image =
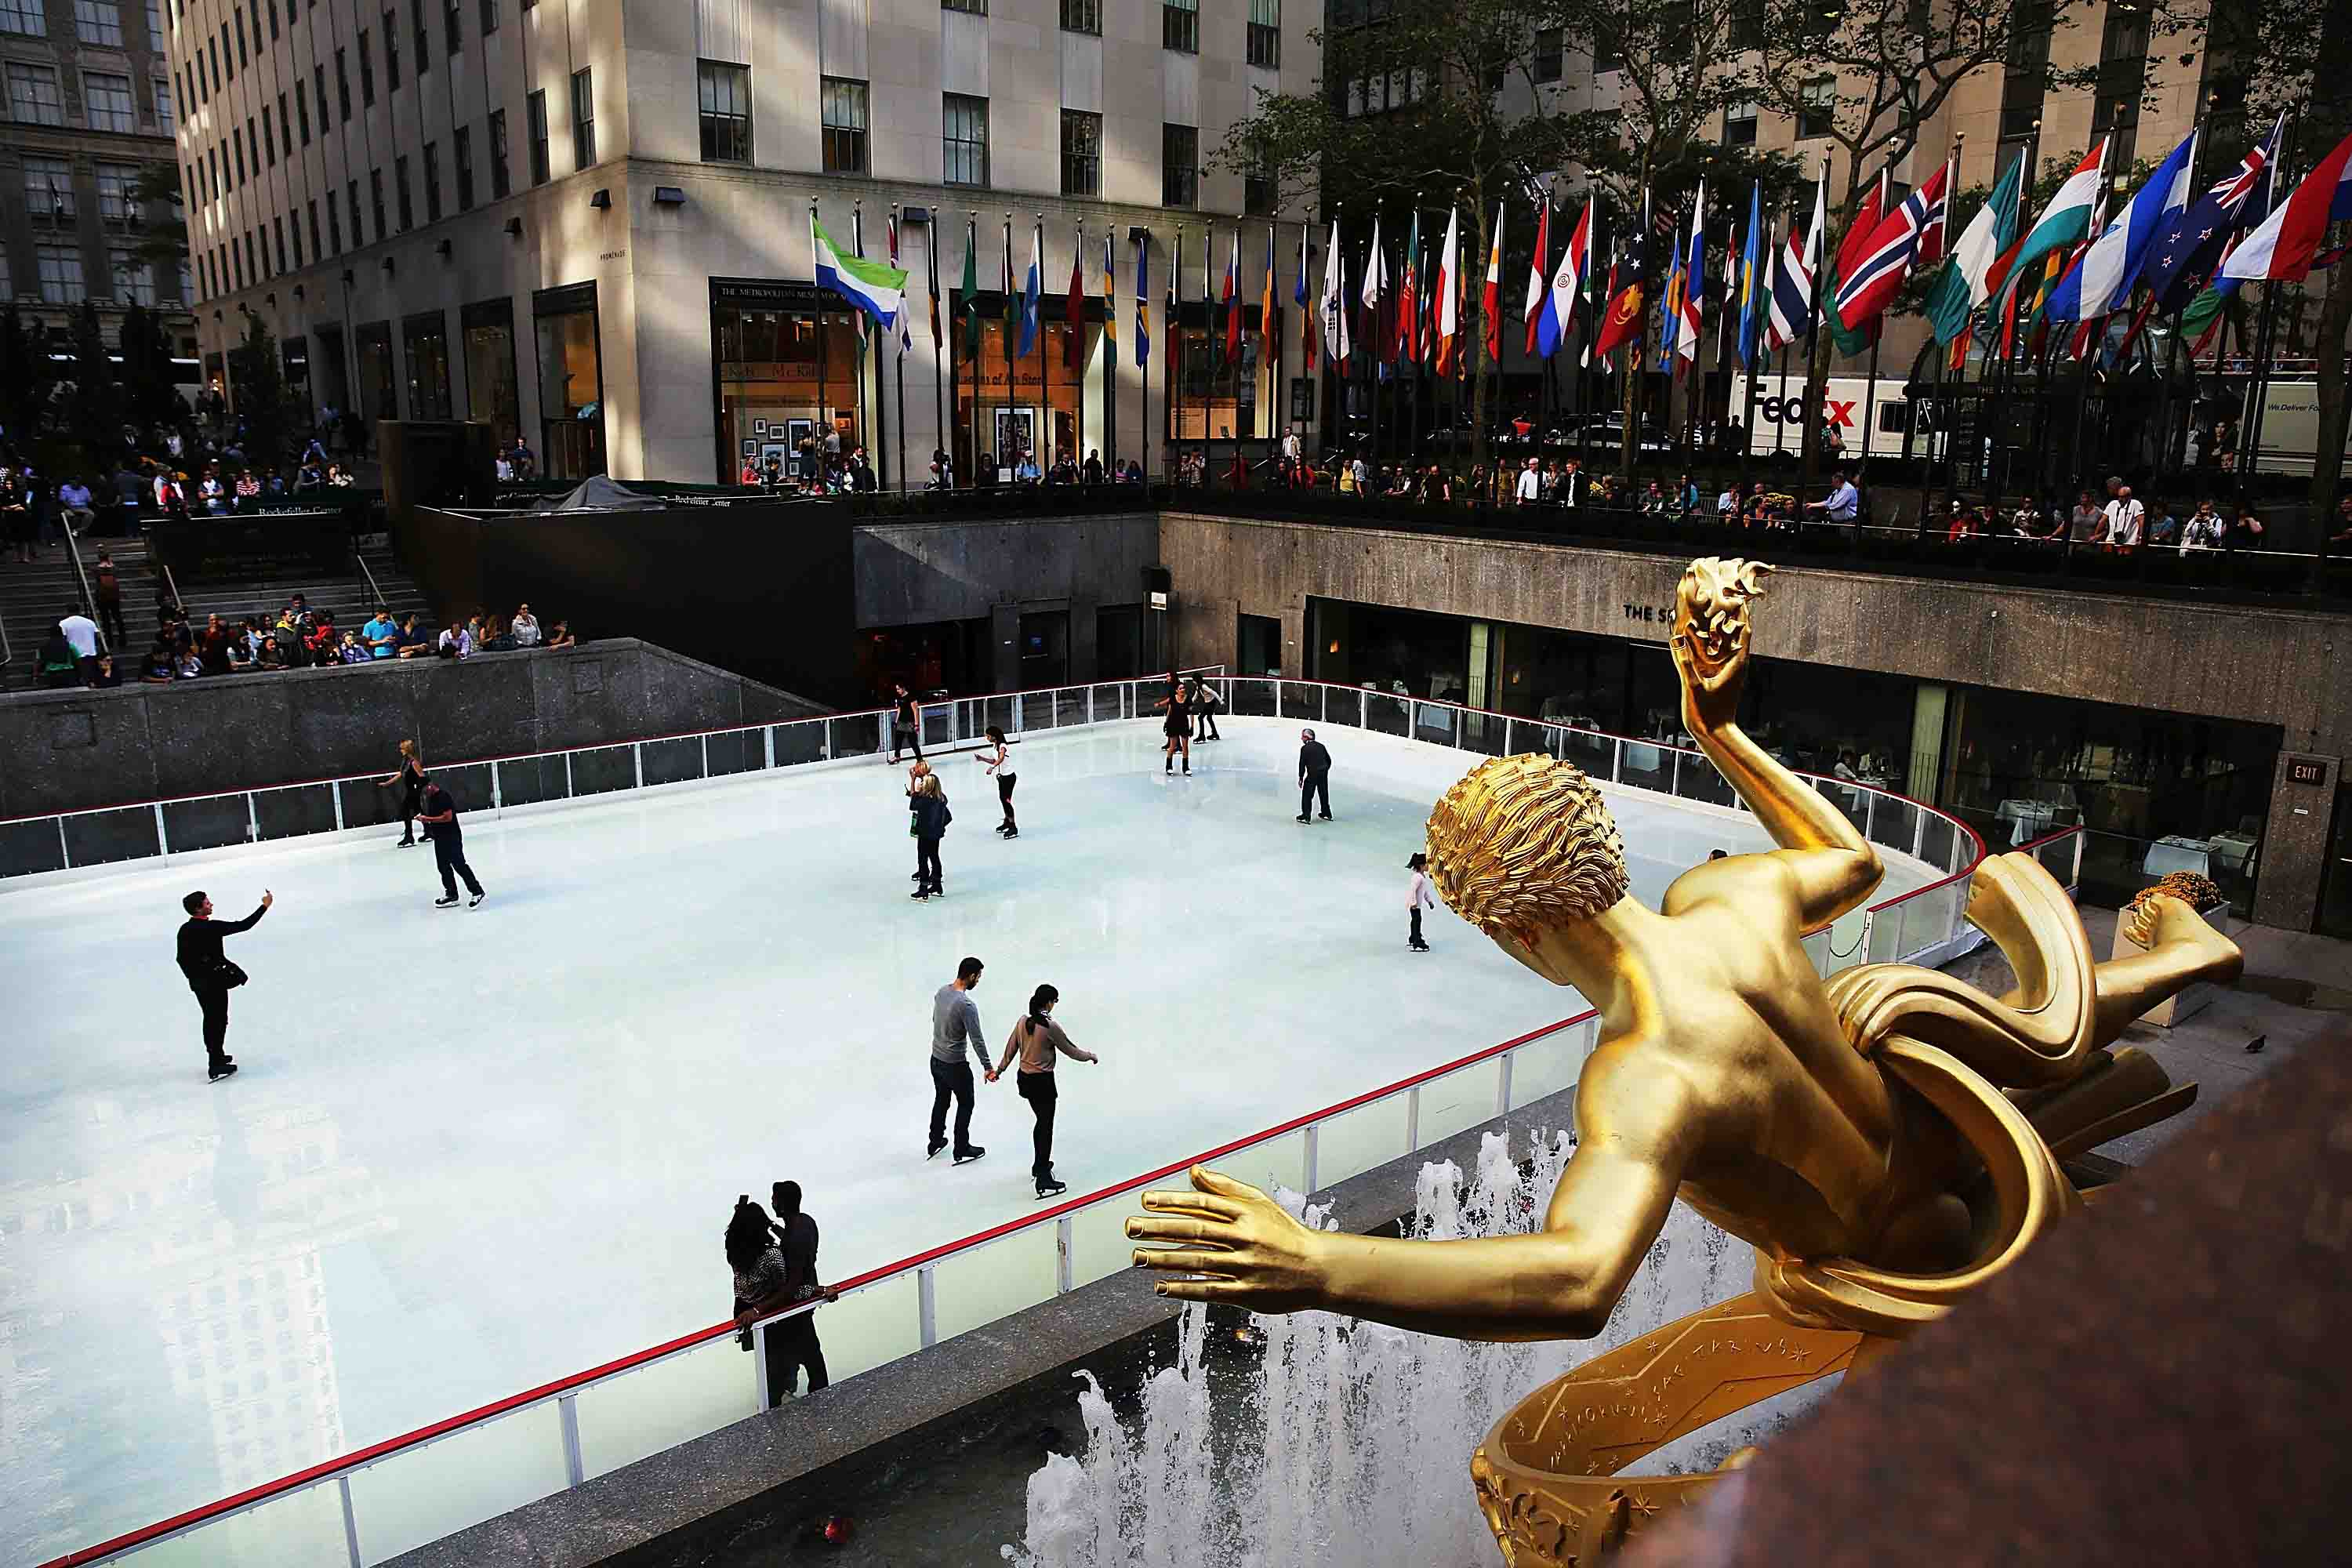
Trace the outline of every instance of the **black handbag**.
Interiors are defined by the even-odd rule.
[[[233,989],[247,984],[249,977],[246,971],[232,961],[223,958],[217,973],[223,989]]]

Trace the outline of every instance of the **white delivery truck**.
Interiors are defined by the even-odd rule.
[[[1882,374],[1874,385],[1868,377],[1832,376],[1827,379],[1820,405],[1839,431],[1847,458],[1862,456],[1864,422],[1869,423],[1869,454],[1877,458],[1901,458],[1913,410],[1905,395],[1905,380]],[[1760,455],[1802,450],[1807,404],[1805,378],[1794,372],[1785,379],[1769,372],[1755,377],[1754,404],[1748,405],[1748,375],[1735,373],[1731,384],[1730,416],[1748,421],[1750,452]],[[1925,430],[1914,438],[1913,456],[1927,456]]]

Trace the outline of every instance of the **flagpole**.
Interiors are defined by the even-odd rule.
[[[906,433],[904,374],[905,368],[905,335],[910,331],[904,321],[907,301],[902,279],[898,308],[895,323],[900,335],[898,351],[896,356],[898,372],[896,410],[898,488],[902,494],[907,490]],[[899,264],[899,238],[903,226],[902,204],[893,203],[890,220],[891,247],[890,264],[895,268]]]
[[[1965,132],[1955,132],[1947,164],[1944,191],[1943,254],[1948,257],[1951,251],[1958,188],[1958,173],[1964,149]],[[1937,469],[1936,445],[1931,432],[1926,457],[1919,459],[1919,533],[1926,535],[1931,507],[1931,491]],[[1915,437],[1919,426],[1920,403],[1913,400],[1905,424],[1903,461],[1907,468],[1914,460]],[[1938,344],[1935,396],[1931,406],[1941,412],[1945,405],[1943,395],[1948,353]],[[1948,435],[1946,445],[1948,458]]]
[[[1777,462],[1784,454],[1788,387],[1788,364],[1790,342],[1785,340],[1780,345],[1779,363],[1778,414],[1775,422],[1774,457]],[[1784,203],[1784,223],[1787,228],[1786,243],[1795,243],[1793,210],[1790,204]],[[1777,257],[1774,265],[1777,278],[1778,260]],[[1810,302],[1811,284],[1809,279],[1808,297]]]
[[[1106,271],[1105,319],[1101,339],[1103,367],[1104,461],[1101,471],[1107,483],[1116,472],[1118,460],[1116,404],[1116,304],[1118,286],[1116,256],[1116,226],[1105,229]]]
[[[971,444],[970,483],[977,484],[981,460],[981,424],[980,412],[983,358],[975,330],[970,350],[974,386],[971,407]],[[973,278],[976,294],[977,270],[976,253],[977,209],[968,209],[967,271]],[[962,302],[962,308],[974,330],[979,326],[979,317],[976,300],[967,297]]]
[[[950,343],[941,342],[937,257],[940,209],[933,206],[927,208],[926,236],[927,268],[930,306],[929,315],[934,353],[935,450],[947,451],[951,436],[947,421],[943,385],[952,349]]]
[[[2075,471],[2087,484],[2094,469],[2084,447],[2088,400],[2092,374],[2094,330],[2087,320],[2079,325],[2083,334],[2078,359],[2074,416],[2070,455]],[[2085,232],[2085,250],[2097,240],[2107,216],[2105,197],[2112,176],[2107,170],[2114,140],[2112,134],[2102,142],[2098,194],[2095,198],[2090,222]],[[2104,340],[2104,313],[2095,335]]]
[[[2282,286],[2275,280],[2263,281],[2263,300],[2258,326],[2252,379],[2249,385],[2249,405],[2238,451],[2236,496],[2242,503],[2249,489],[2249,482],[2257,471],[2274,344],[2276,307]],[[2277,211],[2281,188],[2293,185],[2280,177],[2291,161],[2294,139],[2294,118],[2291,110],[2286,114],[2286,126],[2280,135],[2277,154],[2265,174],[2270,181],[2266,210]]]
[[[1181,281],[1183,248],[1184,225],[1178,224],[1171,257],[1164,329],[1165,351],[1163,357],[1163,401],[1167,405],[1170,437],[1166,448],[1171,459],[1168,466],[1168,482],[1175,484],[1181,474],[1181,462],[1174,458],[1176,444],[1181,441],[1181,379],[1176,364],[1185,349],[1181,323]]]
[[[1139,419],[1139,442],[1142,450],[1141,469],[1148,486],[1150,447],[1150,380],[1148,360],[1138,357],[1140,391]],[[1133,309],[1136,321],[1135,337],[1140,355],[1140,346],[1144,341],[1144,315],[1148,308],[1145,295],[1139,290]],[[1148,265],[1150,237],[1148,230],[1133,238]],[[1163,362],[1166,356],[1165,330],[1163,326]]]
[[[856,317],[858,351],[856,381],[858,414],[858,445],[869,434],[874,436],[874,452],[878,460],[885,455],[886,448],[880,433],[873,429],[870,421],[878,415],[878,406],[870,410],[866,395],[867,347],[870,336],[867,319],[861,310]],[[853,202],[853,247],[861,260],[864,257],[862,201],[862,197]],[[879,375],[878,354],[874,361],[875,374]],[[853,474],[851,489],[855,489]]]
[[[1791,488],[1801,502],[1811,479],[1811,463],[1818,449],[1812,436],[1814,408],[1825,405],[1825,386],[1812,386],[1813,367],[1818,362],[1818,342],[1822,320],[1827,312],[1828,239],[1826,221],[1822,225],[1822,255],[1807,255],[1813,272],[1809,286],[1809,317],[1805,362],[1808,378],[1800,415],[1800,473],[1797,485]],[[1821,184],[1823,203],[1834,160],[1834,153],[1824,148]],[[1809,234],[1806,249],[1811,252],[1811,237]]]
[[[1075,462],[1083,479],[1083,462],[1086,447],[1085,435],[1083,353],[1085,251],[1082,219],[1074,225],[1074,271],[1080,281],[1080,308],[1076,320],[1065,320],[1066,338],[1065,355],[1076,358],[1080,367],[1074,375],[1076,449]],[[1070,347],[1068,333],[1076,333],[1076,348]],[[1066,308],[1067,297],[1066,293],[1066,319],[1070,313]]]
[[[1749,336],[1748,316],[1743,304],[1740,363],[1744,381],[1739,446],[1735,470],[1735,520],[1745,514],[1751,456],[1754,441],[1752,430],[1758,363],[1761,357],[1762,341]],[[1769,239],[1771,228],[1768,222],[1763,235],[1753,241],[1756,254],[1768,279],[1764,293],[1759,297],[1757,279],[1751,276],[1744,280],[1748,301],[1762,301],[1764,309],[1756,317],[1759,331],[1769,329],[1769,280],[1776,265],[1776,251]]]

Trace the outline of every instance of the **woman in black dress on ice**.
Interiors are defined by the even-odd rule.
[[[419,811],[422,793],[426,778],[416,742],[404,738],[399,743],[400,763],[395,773],[377,782],[379,789],[399,784],[403,789],[401,810],[404,836],[396,847],[411,847],[415,844],[414,821]]]
[[[1175,671],[1171,670],[1169,694],[1155,704],[1155,710],[1167,710],[1163,731],[1165,736],[1163,773],[1172,773],[1177,756],[1182,755],[1184,775],[1190,774],[1189,752],[1192,724],[1191,709],[1184,686]]]

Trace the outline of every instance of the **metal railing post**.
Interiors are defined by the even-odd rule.
[[[1319,1123],[1311,1122],[1304,1129],[1303,1142],[1303,1190],[1310,1194],[1316,1188],[1318,1163]]]
[[[763,770],[772,770],[775,766],[774,742],[777,725],[762,726],[763,746]]]
[[[1066,1215],[1055,1219],[1056,1234],[1057,1266],[1056,1294],[1067,1293],[1074,1288],[1072,1250],[1073,1225],[1071,1215]]]
[[[257,843],[259,838],[257,821],[257,804],[254,792],[248,790],[245,795],[247,804],[248,831],[248,841]]]
[[[1094,689],[1090,684],[1087,689],[1086,723],[1091,728],[1096,722],[1094,698]]]
[[[1875,791],[1862,791],[1864,804],[1864,821],[1863,825],[1864,837],[1875,844],[1874,829],[1878,799]]]
[[[1924,826],[1927,814],[1925,810],[1914,807],[1914,832],[1910,852],[1915,859],[1920,858],[1924,844]]]
[[[576,1394],[560,1395],[557,1401],[564,1450],[565,1469],[568,1486],[575,1487],[583,1483],[585,1478],[576,1405],[577,1397]]]
[[[363,1568],[350,1480],[350,1471],[337,1477],[341,1514],[350,1568]]]
[[[566,784],[565,795],[566,799],[574,797],[574,792],[572,772],[572,753],[568,751],[563,753]]]
[[[1511,1094],[1513,1077],[1513,1062],[1516,1052],[1505,1051],[1499,1058],[1499,1064],[1496,1115],[1500,1116],[1507,1113],[1511,1107]]]
[[[1622,764],[1624,743],[1621,738],[1611,737],[1612,758],[1610,767],[1610,777],[1612,782],[1622,783]]]
[[[153,805],[152,809],[160,856],[167,858],[170,853],[163,805],[160,801]]]
[[[1407,1092],[1406,1137],[1406,1153],[1412,1153],[1420,1148],[1419,1131],[1420,1115],[1420,1088],[1416,1085]]]
[[[919,1342],[921,1348],[929,1349],[937,1343],[935,1265],[929,1262],[918,1266]]]
[[[640,789],[644,788],[644,782],[642,763],[642,742],[632,742],[632,745],[635,787]]]
[[[755,1408],[763,1414],[770,1410],[765,1325],[755,1324],[751,1331],[752,1344],[755,1384]]]
[[[1369,729],[1369,695],[1360,688],[1357,694],[1359,711],[1358,729]]]
[[[68,842],[63,816],[59,816],[56,819],[60,845],[61,858],[64,868],[71,868],[72,865]]]
[[[709,734],[705,733],[700,739],[701,746],[701,777],[707,780],[710,775],[708,743]]]
[[[492,786],[492,807],[495,812],[502,810],[502,784],[499,763],[494,760],[490,765],[490,780]]]

